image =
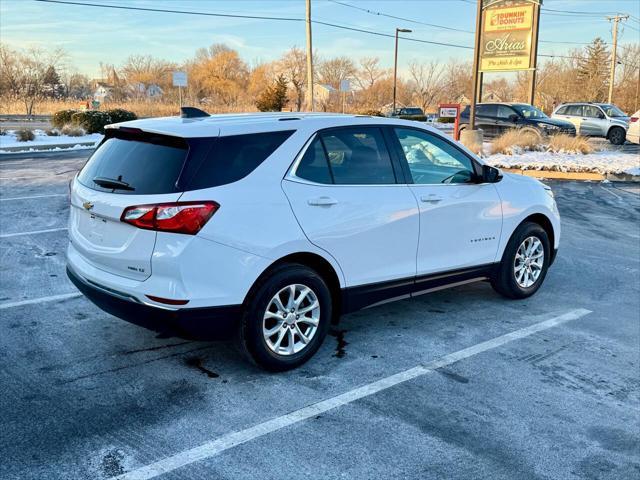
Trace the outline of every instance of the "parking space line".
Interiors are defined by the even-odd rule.
[[[64,300],[78,297],[82,295],[80,292],[75,292],[73,293],[63,294],[37,298],[13,302],[0,303],[0,310],[28,305]]]
[[[64,231],[68,229],[65,227],[63,228],[58,228],[41,230],[25,232],[21,232],[6,234],[2,234],[0,235],[0,239],[5,238],[20,236],[26,235],[30,235],[46,233],[62,231]]]
[[[601,186],[601,188],[617,198],[618,200],[622,200],[622,197],[619,195],[613,192],[611,189]]]
[[[158,461],[112,478],[116,480],[144,480],[151,479],[190,464],[210,458],[222,452],[328,411],[351,403],[359,399],[367,397],[397,385],[422,376],[459,361],[536,333],[582,317],[592,312],[585,309],[575,309],[564,314],[509,333],[444,356],[436,360],[381,379],[354,389],[337,396],[330,398],[248,428],[227,434],[217,439],[173,455]]]
[[[4,198],[0,198],[0,202],[9,201],[22,200],[35,199],[42,198],[59,197],[63,197],[69,195],[64,193],[62,194],[54,194],[38,195],[28,196],[16,197]]]

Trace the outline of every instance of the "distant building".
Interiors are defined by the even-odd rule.
[[[142,82],[138,82],[133,84],[128,85],[128,90],[131,95],[137,98],[144,98],[151,99],[160,98],[164,94],[163,90],[160,86],[156,84],[152,84],[146,85]]]
[[[483,91],[481,103],[492,102],[500,102],[505,101],[492,90],[488,90],[484,92]],[[458,103],[462,105],[468,105],[472,102],[464,93],[457,98],[455,103]]]
[[[94,100],[98,101],[102,103],[106,100],[110,100],[112,96],[113,86],[107,84],[103,82],[98,81],[95,86],[93,96]]]

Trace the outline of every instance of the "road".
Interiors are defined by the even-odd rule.
[[[551,183],[564,221],[559,255],[538,295],[524,301],[509,301],[497,296],[485,282],[369,309],[344,317],[309,364],[285,374],[267,374],[245,363],[228,342],[207,343],[177,338],[163,338],[103,313],[76,293],[64,275],[68,181],[85,160],[87,152],[3,156],[0,160],[0,269],[0,417],[0,478],[7,480],[140,478],[181,479],[445,479],[628,479],[640,476],[640,193],[634,184]]]

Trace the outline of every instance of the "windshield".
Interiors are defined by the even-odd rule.
[[[618,106],[607,104],[602,104],[600,105],[599,105],[604,111],[608,117],[625,117],[628,116],[617,107]]]
[[[540,110],[532,106],[528,105],[520,105],[516,104],[512,106],[519,114],[525,118],[529,119],[533,119],[548,118],[546,114],[545,114]]]
[[[405,108],[401,110],[401,114],[404,115],[422,115],[425,113],[419,108]]]

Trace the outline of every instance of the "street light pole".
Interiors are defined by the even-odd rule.
[[[407,29],[395,28],[395,42],[394,65],[393,88],[393,101],[392,114],[394,114],[396,110],[397,83],[397,69],[398,47],[398,33],[402,32],[403,33],[411,33],[413,30]]]

